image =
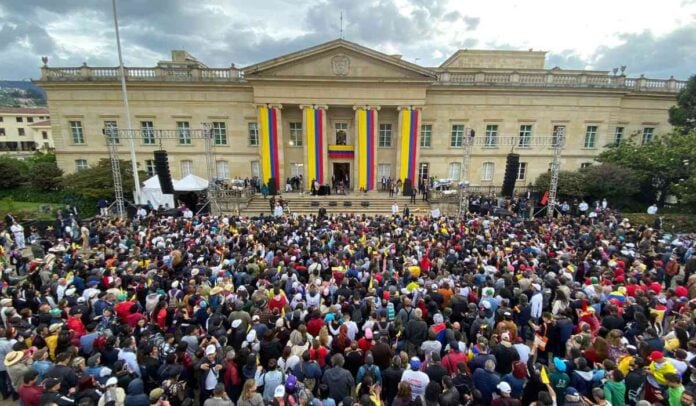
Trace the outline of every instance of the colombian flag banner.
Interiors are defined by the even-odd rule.
[[[376,141],[375,137],[376,117],[376,110],[372,109],[358,108],[357,113],[358,145],[358,188],[366,190],[372,190],[375,186],[375,147]]]
[[[262,169],[262,182],[267,183],[270,178],[275,178],[276,188],[280,188],[279,164],[279,154],[278,149],[279,145],[278,124],[278,109],[273,107],[260,106],[258,111],[260,128],[261,165]]]
[[[329,158],[342,159],[354,159],[354,149],[353,145],[328,145],[328,154]]]
[[[403,180],[410,179],[412,185],[416,185],[416,158],[418,142],[419,128],[419,111],[416,109],[409,109],[401,111],[401,146],[399,179]]]
[[[307,181],[305,182],[308,188],[311,188],[312,183],[316,180],[320,185],[324,185],[323,172],[324,163],[323,158],[324,134],[324,118],[325,114],[323,110],[309,106],[304,108],[304,119],[306,130],[305,130],[307,158]]]

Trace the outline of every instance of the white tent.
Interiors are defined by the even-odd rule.
[[[189,174],[180,180],[173,182],[174,190],[177,192],[183,192],[202,191],[208,189],[208,181],[193,174]]]
[[[147,204],[148,201],[156,208],[162,205],[172,208],[174,207],[174,196],[171,194],[163,194],[161,188],[158,177],[154,176],[145,181],[140,190],[140,194],[135,202],[142,204]],[[174,179],[173,182],[177,182]]]

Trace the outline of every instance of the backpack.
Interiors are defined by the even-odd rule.
[[[377,329],[382,337],[389,337],[390,335],[390,328],[391,326],[389,322],[385,322],[383,327],[382,322],[378,322],[377,325]]]

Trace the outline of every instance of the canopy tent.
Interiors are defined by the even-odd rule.
[[[158,177],[154,176],[145,181],[140,190],[140,194],[136,200],[137,203],[144,204],[151,203],[153,207],[158,208],[160,205],[172,208],[174,207],[174,196],[171,194],[163,194],[161,188]],[[134,191],[134,197],[136,194]]]
[[[208,181],[193,174],[189,174],[180,180],[173,182],[174,190],[177,192],[196,192],[206,190],[208,187]]]

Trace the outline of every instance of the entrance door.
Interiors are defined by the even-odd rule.
[[[419,167],[419,179],[421,180],[425,180],[427,181],[429,177],[429,164],[427,163],[421,163]]]
[[[332,180],[335,184],[331,185],[335,188],[339,181],[342,181],[345,188],[349,188],[350,182],[350,163],[346,163],[334,162],[333,165],[333,175]]]

